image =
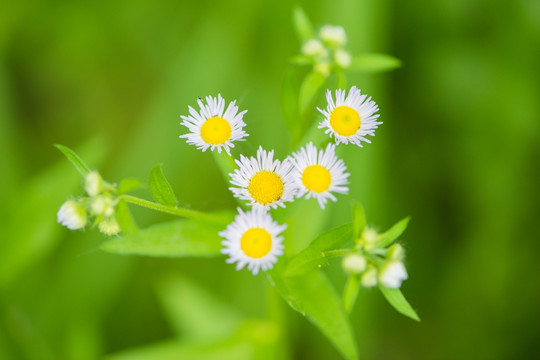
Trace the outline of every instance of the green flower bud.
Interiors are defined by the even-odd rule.
[[[322,40],[327,44],[333,46],[343,46],[346,42],[346,34],[344,28],[339,26],[324,25],[320,30],[319,35]]]
[[[394,260],[402,261],[404,259],[405,255],[404,249],[401,245],[396,243],[389,247],[386,255],[387,259]]]
[[[114,217],[110,218],[108,218],[101,221],[98,225],[99,230],[103,233],[109,236],[115,235],[119,233],[121,229],[118,223]]]
[[[372,287],[377,285],[377,269],[374,267],[370,266],[361,277],[361,284],[365,287]]]
[[[57,221],[61,224],[72,230],[81,229],[86,225],[87,221],[87,217],[86,210],[83,205],[76,201],[72,200],[68,200],[62,205],[57,214]]]
[[[352,59],[351,61],[351,56],[347,51],[340,49],[338,49],[334,54],[334,59],[337,65],[341,67],[342,68],[347,68],[350,66]]]
[[[367,265],[366,260],[361,254],[356,253],[352,253],[344,257],[342,262],[342,266],[345,272],[352,274],[360,274],[365,270]]]
[[[98,172],[96,171],[92,171],[86,176],[85,183],[85,189],[89,196],[95,196],[99,194],[102,190],[103,186],[103,182],[102,178]]]
[[[101,195],[96,197],[91,201],[90,208],[90,213],[95,216],[110,216],[114,214],[114,208],[112,204],[112,198],[105,196]],[[110,210],[112,207],[112,214],[110,214]]]
[[[328,51],[320,41],[316,39],[311,39],[302,45],[302,53],[307,56],[314,57],[323,57],[327,55]]]

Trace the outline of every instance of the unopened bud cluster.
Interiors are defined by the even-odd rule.
[[[85,177],[85,190],[87,195],[79,198],[66,201],[61,207],[57,214],[57,219],[59,223],[72,230],[82,229],[86,226],[89,218],[94,217],[95,219],[94,223],[102,233],[110,236],[120,233],[120,227],[115,216],[116,211],[115,208],[117,201],[115,194],[115,187],[104,182],[100,174],[96,171],[92,171]]]
[[[379,234],[373,229],[366,227],[359,239],[356,240],[356,246],[354,252],[343,257],[342,266],[344,271],[351,275],[360,276],[360,282],[365,287],[372,287],[378,285],[390,288],[400,288],[403,281],[408,278],[407,271],[403,262],[404,258],[404,250],[402,246],[398,244],[394,244],[386,248],[378,246]]]
[[[347,40],[345,30],[340,26],[325,25],[320,30],[317,36],[305,42],[302,46],[302,54],[310,59],[313,63],[314,71],[319,72],[326,76],[330,74],[332,67],[345,68],[349,67],[351,63],[351,56],[344,48]]]

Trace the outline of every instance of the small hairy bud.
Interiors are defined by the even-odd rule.
[[[109,236],[115,235],[119,233],[121,229],[118,223],[114,217],[106,219],[105,219],[100,222],[98,226],[99,230],[103,233]]]
[[[341,46],[346,43],[346,34],[344,28],[340,26],[324,25],[320,30],[319,35],[322,40],[326,43],[330,45],[336,45]]]
[[[85,183],[85,189],[89,196],[95,196],[99,194],[102,190],[103,186],[103,181],[101,175],[96,171],[92,171],[86,176]]]
[[[361,284],[365,287],[372,287],[377,285],[377,269],[373,267],[369,267],[362,276],[361,279]]]
[[[401,261],[391,260],[384,264],[381,269],[379,275],[379,280],[384,287],[393,288],[399,288],[404,280],[408,278],[408,274],[404,265]]]
[[[316,39],[311,39],[302,45],[302,53],[307,56],[314,57],[322,57],[326,55],[327,51],[323,44],[318,40]]]
[[[76,201],[72,200],[68,200],[62,205],[57,214],[57,221],[61,224],[72,230],[82,229],[87,223],[87,216],[85,208],[81,204]]]
[[[341,67],[342,68],[346,68],[350,66],[351,62],[351,56],[347,51],[340,49],[339,49],[335,52],[334,57],[334,59],[337,65]]]
[[[342,265],[344,271],[350,274],[360,274],[365,270],[367,265],[366,260],[362,255],[357,253],[353,253],[348,255],[343,258]]]

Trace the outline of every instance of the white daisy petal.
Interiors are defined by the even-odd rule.
[[[348,178],[350,174],[346,172],[347,168],[342,160],[337,158],[335,154],[335,144],[329,144],[325,150],[319,150],[310,142],[296,153],[292,154],[291,161],[295,167],[292,176],[298,189],[298,197],[306,195],[306,199],[313,198],[317,199],[323,210],[328,199],[335,201],[338,199],[332,193],[339,193],[344,194],[348,193]]]
[[[268,152],[259,147],[256,156],[248,158],[242,155],[239,160],[235,160],[238,167],[233,173],[229,174],[231,177],[231,184],[237,186],[230,188],[236,198],[249,201],[249,204],[255,207],[272,208],[285,207],[284,202],[293,201],[297,190],[294,180],[292,178],[291,173],[293,166],[289,159],[282,162],[273,159],[274,155],[274,150]]]
[[[238,108],[235,101],[231,102],[225,111],[225,101],[219,93],[217,98],[210,96],[206,96],[206,105],[200,97],[197,101],[200,108],[199,112],[189,105],[188,109],[190,116],[181,116],[182,121],[181,125],[187,127],[190,132],[179,137],[186,138],[187,143],[195,146],[202,151],[209,149],[212,151],[217,150],[219,154],[224,149],[230,156],[230,149],[234,147],[233,141],[243,141],[248,135],[243,129],[246,125],[242,119],[247,110],[238,113]]]
[[[327,105],[326,109],[317,108],[322,115],[326,118],[320,123],[318,127],[325,130],[325,133],[335,138],[337,144],[341,143],[346,144],[351,143],[362,147],[362,142],[372,143],[365,136],[374,136],[375,129],[382,123],[377,121],[379,114],[376,114],[378,107],[371,98],[361,94],[360,90],[353,86],[350,90],[348,96],[346,96],[346,91],[339,89],[335,91],[335,103],[332,96],[332,92],[328,89],[326,95],[327,101]]]
[[[226,263],[236,263],[236,270],[240,270],[246,266],[255,276],[261,268],[264,271],[271,269],[278,259],[276,259],[284,253],[283,237],[279,236],[286,228],[286,225],[280,225],[274,221],[264,208],[256,207],[249,211],[245,212],[238,208],[239,212],[232,223],[228,225],[226,229],[218,234],[225,239],[222,243],[224,247],[221,252],[229,256]]]

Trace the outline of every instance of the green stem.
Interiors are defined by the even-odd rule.
[[[187,209],[178,207],[173,207],[150,201],[133,196],[129,195],[123,195],[118,198],[120,198],[127,202],[154,210],[174,215],[208,222],[221,225],[228,224],[228,220],[221,217],[194,210]]]
[[[348,254],[352,252],[352,250],[350,249],[334,249],[336,250],[331,250],[323,252],[322,254],[325,258],[329,258],[343,256]]]

